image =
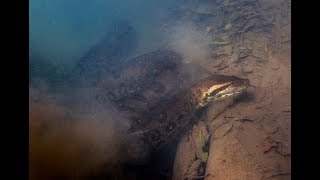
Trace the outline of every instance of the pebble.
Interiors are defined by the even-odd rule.
[[[245,66],[243,69],[243,72],[246,73],[251,73],[255,70],[253,68],[249,66]]]
[[[272,69],[275,70],[279,69],[280,68],[279,64],[275,63],[274,62],[271,66]]]
[[[280,68],[279,66],[275,66],[271,68],[274,70],[276,70]]]

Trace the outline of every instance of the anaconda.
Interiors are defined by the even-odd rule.
[[[121,65],[120,70],[114,73],[113,80],[100,85],[100,98],[103,100],[112,101],[115,105],[124,110],[129,110],[138,111],[139,108],[143,109],[150,106],[150,103],[156,99],[161,99],[164,95],[172,90],[172,89],[177,87],[178,82],[181,82],[178,77],[181,71],[182,57],[178,54],[170,50],[161,49],[159,50],[144,54],[132,59]]]
[[[184,71],[185,64],[181,55],[167,48],[163,48],[155,51],[138,56],[136,58],[124,60],[112,47],[126,51],[117,41],[112,41],[106,40],[91,49],[84,58],[82,58],[76,68],[80,73],[79,80],[84,80],[86,85],[97,87],[96,97],[101,104],[110,103],[117,107],[119,111],[127,114],[131,124],[128,134],[133,137],[137,137],[138,141],[131,150],[137,151],[137,158],[142,157],[142,158],[150,152],[156,152],[169,144],[171,140],[183,133],[186,128],[193,125],[192,118],[195,113],[201,109],[205,108],[209,103],[228,96],[233,96],[242,92],[250,85],[248,80],[232,76],[212,75],[200,80],[192,77]],[[126,41],[132,37],[120,32],[122,41]],[[127,27],[125,32],[131,33],[131,28]]]
[[[191,121],[192,116],[199,110],[205,108],[209,103],[228,96],[233,96],[243,92],[248,87],[249,83],[248,79],[243,79],[233,76],[213,75],[207,74],[207,78],[199,79],[190,77],[184,70],[184,63],[181,55],[167,48],[163,48],[149,53],[144,54],[129,60],[121,64],[117,71],[103,81],[103,77],[100,77],[100,84],[97,85],[98,89],[96,96],[100,103],[110,103],[117,107],[120,112],[126,113],[131,123],[131,127],[128,133],[139,139],[139,143],[135,144],[133,150],[138,152],[133,152],[139,160],[140,155],[143,159],[149,152],[158,151],[170,143],[169,140],[176,137],[188,127],[193,125]]]
[[[192,118],[196,112],[206,107],[211,103],[225,98],[227,97],[239,95],[245,91],[249,85],[249,80],[240,78],[234,76],[212,75],[202,79],[189,87],[187,87],[169,98],[162,100],[154,106],[148,109],[139,121],[134,121],[130,130],[133,135],[139,137],[139,142],[137,147],[138,155],[142,157],[147,156],[149,152],[155,152],[160,150],[167,145],[193,125]]]

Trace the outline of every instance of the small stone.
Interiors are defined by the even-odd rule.
[[[206,30],[207,33],[210,33],[211,32],[213,28],[211,26],[207,26],[205,30]]]
[[[283,37],[286,37],[287,36],[286,33],[282,32],[284,33],[281,33],[282,38]]]
[[[274,146],[274,139],[270,138],[272,137],[267,137],[263,143],[262,145],[262,149],[264,153],[266,153],[270,151]]]
[[[291,106],[287,106],[289,105],[285,106],[282,108],[282,112],[291,112]]]
[[[251,73],[255,70],[253,68],[249,66],[245,66],[242,71],[244,72],[242,73]]]
[[[271,66],[272,69],[275,70],[279,69],[280,67],[278,63],[272,63]]]

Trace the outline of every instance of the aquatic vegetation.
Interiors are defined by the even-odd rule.
[[[212,30],[213,29],[212,26],[207,26],[205,30],[207,33],[210,33]]]
[[[225,26],[224,30],[228,31],[226,32],[221,34],[221,36],[215,40],[209,42],[209,45],[225,45],[230,43],[231,42],[230,39],[229,31],[232,27],[232,25],[233,24],[229,23]]]
[[[205,162],[207,162],[208,158],[208,152],[206,152],[202,149],[204,148],[209,138],[209,134],[206,128],[205,124],[201,123],[195,128],[194,134],[192,134],[194,140],[194,144],[196,148],[197,157],[202,161]]]
[[[227,31],[231,30],[232,26],[232,24],[231,23],[227,23],[224,29],[225,30]]]

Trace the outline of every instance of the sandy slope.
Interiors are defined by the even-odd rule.
[[[207,112],[209,130],[211,135],[208,161],[206,165],[206,174],[204,176],[206,180],[217,179],[230,180],[234,179],[238,180],[255,179],[291,179],[291,22],[290,1],[282,0],[284,1],[260,1],[265,18],[269,18],[272,23],[272,31],[266,34],[249,31],[245,33],[241,42],[237,45],[231,44],[216,46],[216,50],[213,54],[223,52],[224,56],[214,56],[203,65],[208,70],[214,73],[239,76],[248,78],[254,87],[250,87],[247,94],[221,114],[216,115],[217,110],[217,106],[212,105]],[[239,61],[239,54],[247,50],[249,50],[248,56],[243,57]]]
[[[210,145],[209,160],[206,171],[206,179],[291,179],[291,167],[291,66],[290,25],[282,23],[283,19],[275,13],[279,23],[278,28],[274,30],[272,40],[286,37],[290,40],[284,40],[280,41],[277,51],[271,51],[266,44],[271,43],[267,39],[256,34],[252,33],[248,33],[244,39],[252,43],[253,51],[261,49],[259,55],[266,54],[265,59],[263,63],[259,64],[250,57],[239,64],[224,70],[226,72],[238,74],[248,77],[255,88],[250,88],[248,94],[250,98],[244,101],[240,101],[216,118],[211,120],[210,125],[210,129],[212,136]],[[216,127],[221,123],[225,123],[232,124],[232,128],[225,136],[216,138],[214,136],[217,131],[224,131]]]
[[[268,64],[264,65],[264,70],[250,75],[249,78],[256,89],[251,89],[251,93],[255,96],[252,101],[242,102],[237,103],[227,111],[221,114],[210,123],[210,130],[213,135],[210,144],[209,161],[207,164],[207,175],[206,179],[264,179],[274,177],[276,179],[289,179],[291,158],[290,154],[291,150],[291,121],[290,123],[291,115],[291,95],[290,88],[291,84],[290,80],[290,66],[287,61],[290,57],[290,49],[286,49],[281,53],[273,57],[269,57]],[[218,131],[217,126],[221,123],[225,123],[232,124],[232,129],[225,136],[221,137],[215,138],[214,133]],[[278,69],[273,68],[274,63],[278,65]]]

